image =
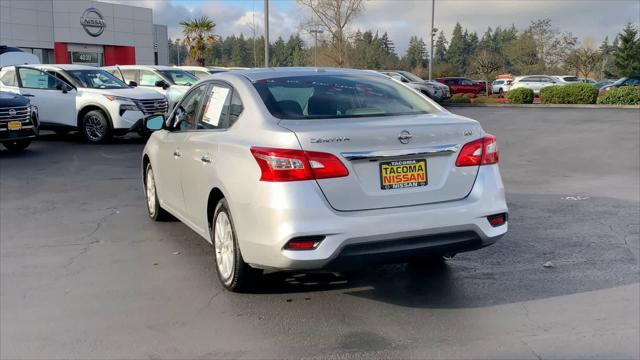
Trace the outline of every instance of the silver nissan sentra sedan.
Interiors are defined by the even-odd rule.
[[[309,270],[381,260],[422,262],[480,248],[492,244],[507,232],[507,207],[498,164],[498,149],[495,137],[485,133],[476,121],[450,113],[415,90],[375,72],[344,69],[273,68],[221,73],[196,83],[182,99],[167,119],[160,115],[148,117],[144,123],[153,133],[144,149],[142,167],[149,214],[155,221],[174,216],[214,245],[216,269],[221,283],[231,291],[247,290],[264,270]]]

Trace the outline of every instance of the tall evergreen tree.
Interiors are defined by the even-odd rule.
[[[419,66],[423,67],[427,66],[428,60],[427,50],[424,41],[416,36],[412,36],[410,39],[408,48],[405,56],[403,60],[405,67],[409,69],[413,69]]]
[[[638,31],[631,23],[627,23],[620,34],[618,36],[618,43],[614,55],[614,63],[617,74],[620,77],[636,75],[640,73],[640,38],[638,38]]]
[[[467,47],[462,27],[460,23],[456,23],[452,35],[451,39],[450,44],[447,51],[447,62],[455,66],[459,74],[464,74],[466,66],[465,52]]]
[[[437,38],[435,45],[434,54],[434,62],[439,63],[444,63],[447,59],[446,60],[447,52],[447,47],[448,43],[443,31],[440,31]]]

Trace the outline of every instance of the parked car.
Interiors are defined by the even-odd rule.
[[[450,88],[451,95],[452,94],[464,93],[477,95],[480,94],[486,94],[486,88],[485,84],[477,83],[469,79],[460,77],[445,77],[443,78],[438,78],[435,80],[446,85]]]
[[[27,148],[38,133],[38,115],[37,108],[31,105],[30,100],[26,97],[10,92],[0,91],[0,141],[7,150],[14,151],[23,150]]]
[[[113,135],[123,135],[129,132],[144,130],[142,120],[145,115],[156,113],[166,113],[168,109],[167,100],[156,92],[148,89],[130,87],[104,70],[90,66],[54,64],[56,65],[37,65],[4,67],[0,72],[1,89],[29,97],[31,101],[39,110],[40,128],[65,133],[69,131],[78,130],[89,143],[104,143]]]
[[[609,79],[604,79],[600,81],[595,83],[594,86],[596,86],[600,91],[604,87],[612,84],[616,81],[615,80]]]
[[[498,165],[498,151],[495,137],[484,132],[478,122],[450,113],[431,100],[384,76],[371,71],[343,69],[272,68],[223,73],[198,83],[186,94],[170,117],[150,116],[145,125],[153,132],[142,153],[142,171],[149,216],[157,221],[172,214],[213,244],[218,277],[225,288],[236,291],[244,289],[264,270],[309,270],[380,259],[421,262],[490,245],[507,232],[507,207]]]
[[[19,48],[6,46],[7,45],[0,45],[0,68],[6,66],[18,65],[31,64],[36,64],[40,63],[40,62],[37,56],[31,53],[28,53]]]
[[[582,82],[581,81],[577,76],[571,75],[564,75],[562,76],[552,76],[555,80],[557,84],[562,85],[572,83]]]
[[[150,88],[167,97],[170,111],[173,107],[189,88],[200,79],[187,71],[179,68],[169,66],[149,65],[122,65],[120,66],[110,66],[101,68],[103,69],[130,85]]]
[[[594,85],[597,83],[595,80],[586,78],[583,78],[579,79],[579,82],[586,83]]]
[[[220,67],[211,67],[189,66],[180,66],[176,68],[180,68],[189,72],[194,75],[200,79],[204,78],[216,73],[228,71],[227,69]]]
[[[512,80],[510,79],[500,78],[502,79],[497,79],[492,83],[491,88],[491,92],[493,93],[502,94],[508,91]]]
[[[399,81],[420,92],[432,99],[436,101],[441,102],[450,98],[450,91],[448,86],[439,83],[435,81],[430,81],[424,80],[411,72],[398,70],[381,70],[379,72],[388,76],[395,80]]]
[[[540,90],[545,87],[555,85],[562,85],[559,80],[554,77],[543,75],[530,75],[528,76],[523,76],[515,77],[509,86],[509,90],[520,88],[528,88],[532,90],[535,94],[539,94]]]
[[[607,91],[612,88],[616,88],[624,86],[640,86],[640,75],[636,75],[638,76],[624,77],[622,78],[609,85],[603,86],[605,87],[600,88],[600,91]]]

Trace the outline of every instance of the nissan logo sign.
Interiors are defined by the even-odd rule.
[[[94,8],[89,8],[85,10],[80,19],[80,23],[84,29],[90,36],[97,37],[101,35],[106,27],[106,23],[102,15],[98,9]]]
[[[16,115],[16,110],[14,109],[9,109],[8,113],[10,117],[12,117]]]

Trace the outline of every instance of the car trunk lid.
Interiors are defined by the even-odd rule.
[[[463,145],[482,136],[482,131],[478,122],[443,112],[432,114],[361,118],[309,120],[281,120],[279,124],[295,133],[303,150],[331,153],[339,158],[348,169],[349,175],[345,177],[316,180],[327,200],[334,209],[342,211],[364,210],[425,204],[456,200],[466,197],[472,189],[478,170],[477,166],[459,168],[455,166],[457,154]]]

